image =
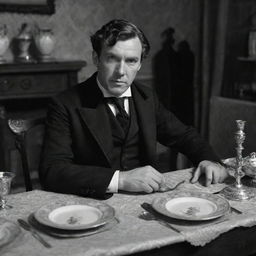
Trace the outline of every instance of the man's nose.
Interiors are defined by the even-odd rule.
[[[122,76],[123,75],[125,74],[125,63],[121,61],[122,62],[119,62],[116,68],[117,73]]]

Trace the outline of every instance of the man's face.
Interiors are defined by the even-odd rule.
[[[114,46],[110,47],[103,45],[101,53],[99,57],[97,55],[94,51],[93,56],[93,60],[98,69],[98,78],[100,83],[108,92],[114,96],[119,96],[127,90],[132,83],[135,77],[141,66],[141,62],[142,46],[140,41],[137,37],[123,41],[117,41]]]

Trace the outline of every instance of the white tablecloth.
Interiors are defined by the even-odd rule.
[[[143,210],[140,204],[147,203],[151,203],[153,199],[162,195],[161,193],[155,193],[146,195],[116,194],[112,197],[104,201],[113,207],[116,212],[116,216],[120,222],[109,230],[89,236],[78,238],[57,238],[44,234],[45,239],[51,243],[53,248],[49,249],[45,248],[37,241],[33,238],[29,232],[22,230],[15,240],[0,249],[0,255],[3,256],[31,255],[35,256],[48,255],[92,256],[99,255],[124,255],[156,248],[180,242],[187,241],[196,246],[202,246],[219,236],[222,233],[239,226],[245,226],[249,227],[256,224],[256,217],[254,213],[256,208],[256,199],[252,199],[244,202],[230,202],[233,206],[242,210],[245,214],[239,215],[234,213],[227,216],[228,220],[222,223],[211,225],[202,225],[199,229],[198,225],[180,226],[174,223],[181,232],[178,233],[154,220],[150,221],[144,220],[138,217]],[[16,223],[18,218],[26,218],[32,213],[47,203],[59,200],[69,200],[76,197],[72,195],[56,194],[56,193],[34,190],[35,191],[9,195],[8,202],[15,207],[6,211],[0,211],[0,217],[4,217],[8,220]],[[208,189],[198,184],[190,184],[189,181],[191,177],[191,169],[188,169],[165,174],[167,181],[173,185],[177,182],[185,178],[188,182],[180,186],[179,189],[194,190],[212,192],[220,189],[225,185],[211,185]]]

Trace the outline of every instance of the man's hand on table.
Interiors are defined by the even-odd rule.
[[[191,180],[191,183],[194,183],[198,181],[199,177],[203,174],[205,175],[205,185],[208,186],[212,183],[214,184],[219,183],[221,183],[229,176],[227,171],[226,168],[219,163],[212,162],[207,160],[203,160],[205,161],[201,161],[195,171]]]
[[[133,169],[129,171],[121,172],[119,174],[119,179],[118,186],[119,190],[127,191],[132,192],[142,192],[151,193],[155,191],[159,191],[161,185],[164,181],[164,176],[151,166],[146,166]]]

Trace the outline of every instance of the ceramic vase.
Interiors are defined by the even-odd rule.
[[[7,35],[7,29],[5,25],[1,26],[0,27],[0,63],[2,63],[6,62],[6,61],[3,56],[4,56],[4,55],[8,48],[10,43],[10,41]]]
[[[53,59],[51,55],[54,49],[55,43],[55,38],[53,33],[51,29],[40,29],[35,39],[35,42],[38,50],[40,54],[40,60],[45,62],[46,61],[50,61]]]

